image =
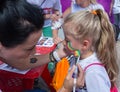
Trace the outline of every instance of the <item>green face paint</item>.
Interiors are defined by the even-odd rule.
[[[72,47],[70,42],[68,42],[67,45],[67,49],[74,53],[74,55],[78,57],[79,55],[80,57],[80,50],[78,50]]]

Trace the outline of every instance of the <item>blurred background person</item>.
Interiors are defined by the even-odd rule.
[[[113,12],[113,7],[114,1],[112,0],[97,0],[97,2],[101,4],[104,8],[107,13],[112,24],[114,23]]]
[[[62,10],[61,9],[61,5],[60,0],[27,0],[28,2],[34,5],[36,5],[41,8],[43,9],[44,13],[45,21],[44,26],[42,32],[43,30],[43,36],[46,37],[52,37],[53,36],[51,27],[52,23],[52,21],[54,21],[58,19],[60,14]]]

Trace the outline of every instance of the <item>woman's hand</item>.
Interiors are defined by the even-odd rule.
[[[66,41],[64,40],[63,39],[60,43],[59,48],[55,51],[57,51],[59,57],[61,58],[72,55],[73,53],[70,52],[66,47]]]
[[[59,47],[56,51],[60,59],[61,58],[66,57],[68,55],[65,50],[64,41],[62,41],[61,43],[60,41]]]
[[[77,81],[77,87],[79,88],[84,87],[84,83],[85,85],[84,81],[85,83],[84,78],[84,72],[80,65],[78,64],[77,63],[78,71],[79,71]]]

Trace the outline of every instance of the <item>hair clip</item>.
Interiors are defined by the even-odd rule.
[[[97,14],[96,10],[92,10],[91,13],[95,15],[97,15]]]

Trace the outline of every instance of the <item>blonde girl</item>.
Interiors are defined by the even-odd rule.
[[[98,10],[92,11],[83,11],[75,13],[70,15],[65,19],[63,27],[65,33],[66,47],[69,42],[74,50],[79,50],[81,53],[80,59],[78,63],[80,64],[85,72],[85,87],[76,89],[77,91],[78,92],[110,92],[110,88],[111,88],[115,85],[118,73],[118,67],[116,63],[116,57],[115,40],[115,36],[114,38],[115,33],[114,32],[111,24],[106,13],[103,11],[99,9]],[[91,66],[90,66],[85,70],[85,68],[91,64],[95,64]]]

